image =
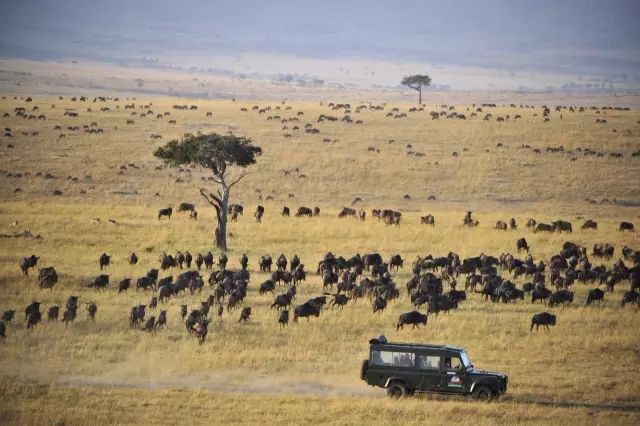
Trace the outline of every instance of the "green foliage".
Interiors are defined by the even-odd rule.
[[[252,144],[251,139],[230,135],[220,135],[215,133],[191,135],[179,140],[172,140],[155,151],[154,155],[169,164],[174,165],[196,164],[212,170],[216,176],[223,175],[227,166],[239,166],[244,168],[256,162],[256,157],[262,154],[262,149]]]
[[[431,82],[431,78],[427,75],[416,74],[416,75],[405,76],[402,80],[401,84],[409,87],[415,90],[419,90],[423,87],[429,86]]]

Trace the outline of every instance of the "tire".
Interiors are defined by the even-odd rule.
[[[483,402],[487,402],[491,401],[494,397],[494,393],[490,387],[483,385],[477,386],[474,390],[472,395],[475,400]]]
[[[395,399],[404,398],[408,393],[406,386],[403,383],[399,382],[392,382],[387,388],[387,394],[391,399]]]

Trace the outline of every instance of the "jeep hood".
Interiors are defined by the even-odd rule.
[[[467,372],[470,376],[477,377],[488,377],[503,378],[507,377],[507,375],[502,373],[480,370],[473,368],[467,371]]]

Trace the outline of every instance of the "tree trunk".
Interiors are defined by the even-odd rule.
[[[418,89],[419,95],[419,106],[422,106],[422,89],[421,85]]]
[[[227,251],[227,223],[228,205],[230,188],[224,183],[222,186],[223,194],[222,192],[221,205],[218,214],[218,222],[215,233],[215,238],[216,246],[221,250],[225,252]]]

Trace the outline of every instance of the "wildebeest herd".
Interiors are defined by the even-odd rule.
[[[549,259],[534,259],[525,237],[516,240],[517,253],[525,252],[523,259],[517,254],[481,255],[464,258],[453,252],[442,255],[417,256],[411,266],[412,275],[402,289],[391,274],[406,266],[401,254],[394,254],[386,260],[378,253],[357,254],[345,257],[328,252],[318,262],[315,272],[322,282],[322,293],[303,302],[297,300],[298,289],[308,279],[305,265],[297,254],[288,259],[283,252],[275,260],[269,255],[261,256],[256,263],[260,273],[269,274],[267,279],[252,287],[248,256],[244,253],[239,260],[240,269],[228,269],[228,256],[223,253],[216,259],[211,251],[204,254],[179,251],[173,255],[163,252],[158,259],[158,267],[137,278],[124,277],[115,284],[118,295],[135,287],[136,292],[152,293],[147,304],[138,303],[127,312],[130,327],[151,333],[168,326],[167,309],[161,309],[158,315],[146,315],[174,299],[182,299],[186,294],[201,295],[207,283],[210,293],[196,306],[180,305],[181,319],[188,333],[196,337],[201,344],[205,342],[212,316],[222,317],[240,309],[238,322],[249,323],[253,310],[244,302],[253,287],[259,297],[274,297],[269,307],[277,312],[276,319],[280,327],[287,327],[291,315],[293,320],[316,318],[323,312],[337,307],[341,309],[362,299],[370,303],[373,315],[382,312],[391,304],[405,297],[414,309],[399,316],[396,326],[397,331],[410,324],[414,328],[427,324],[429,316],[456,310],[473,294],[478,294],[482,300],[505,304],[530,298],[531,303],[545,303],[550,308],[576,303],[574,286],[592,284],[584,305],[601,304],[607,293],[626,282],[629,289],[623,293],[620,305],[632,304],[640,308],[640,252],[625,246],[619,252],[621,257],[609,267],[595,264],[596,259],[612,260],[617,249],[610,243],[595,244],[590,252],[584,246],[568,241]],[[100,273],[84,285],[97,291],[107,291],[111,283],[107,273],[113,257],[102,252],[97,261]],[[41,289],[51,289],[59,279],[54,266],[39,269],[38,282]],[[41,323],[40,302],[34,301],[25,308],[25,325],[28,330]],[[79,296],[69,296],[61,319],[67,326],[77,318]],[[557,314],[542,312],[532,316],[530,329],[557,324]],[[19,261],[20,271],[27,277],[29,269],[37,267],[40,257],[32,255]],[[4,311],[0,329],[3,338],[17,310]],[[95,321],[98,307],[94,300],[85,301],[88,321]],[[554,221],[551,232],[571,232],[571,223],[563,221]],[[47,310],[47,321],[58,321],[60,306],[53,303]],[[478,222],[468,211],[461,223],[466,226],[477,226]],[[140,260],[134,252],[125,260],[133,267]],[[377,212],[374,216],[395,217],[392,211]],[[516,219],[511,219],[506,227],[517,230]],[[523,277],[528,281],[519,288],[514,281]],[[527,228],[539,226],[534,219],[528,219]],[[343,209],[338,217],[352,216],[351,211]],[[621,225],[620,230],[633,230],[633,226]],[[234,205],[233,211],[242,212],[242,206]],[[208,272],[208,277],[201,275],[203,265]],[[463,290],[457,282],[465,283]]]

